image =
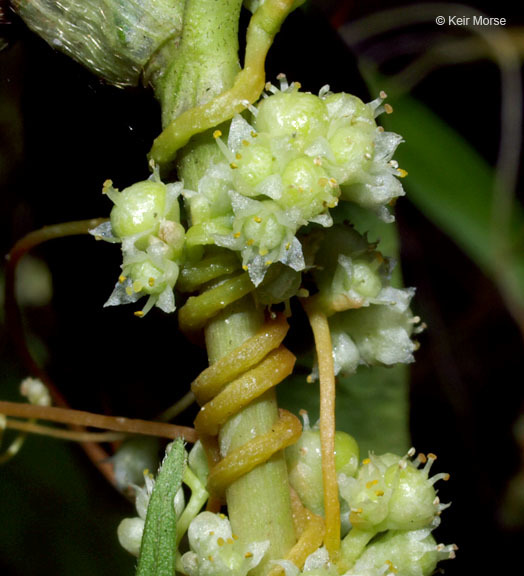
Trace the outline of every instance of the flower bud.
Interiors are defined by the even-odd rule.
[[[386,566],[388,567],[387,573],[398,574],[404,576],[430,576],[434,571],[439,560],[453,558],[456,546],[452,545],[448,546],[438,545],[431,534],[429,529],[422,529],[403,532],[390,531],[368,545],[363,553],[348,574],[354,575],[377,571]]]
[[[298,442],[286,449],[285,454],[288,470],[289,481],[299,496],[303,504],[314,513],[322,515],[324,511],[323,496],[322,459],[320,436],[319,428],[309,428],[306,419],[304,429]],[[344,432],[338,430],[335,434],[335,464],[337,474],[342,473],[348,476],[352,476],[356,473],[358,466],[359,450],[355,438]]]
[[[118,539],[122,547],[131,554],[137,557],[139,556],[142,538],[144,530],[145,521],[139,517],[132,518],[126,518],[121,521],[117,529],[117,533]]]

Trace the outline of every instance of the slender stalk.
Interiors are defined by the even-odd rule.
[[[253,576],[266,573],[270,560],[283,558],[295,543],[295,538],[286,465],[282,453],[274,455],[267,463],[256,468],[232,484],[226,491],[229,518],[234,532],[249,541],[270,541],[269,551],[264,560],[253,572]],[[209,323],[206,332],[206,341],[210,363],[214,362],[247,339],[255,334],[262,322],[261,313],[254,308],[252,300],[248,297],[227,309]],[[278,410],[274,388],[264,394],[226,422],[219,433],[219,444],[222,455],[242,445],[255,436],[269,432],[278,419]]]
[[[127,433],[156,436],[173,439],[181,437],[190,442],[196,442],[195,429],[161,422],[155,422],[96,414],[88,412],[57,407],[42,406],[4,401],[0,401],[0,414],[22,418],[33,418],[68,424],[73,424],[77,426],[86,426]]]

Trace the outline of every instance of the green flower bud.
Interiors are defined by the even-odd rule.
[[[382,302],[381,291],[389,284],[390,265],[375,248],[375,245],[369,244],[366,239],[347,225],[335,225],[323,234],[315,249],[314,261],[316,265],[313,272],[319,291],[318,299],[320,304],[327,314],[363,307]]]
[[[341,478],[340,485],[341,495],[350,507],[350,523],[359,529],[380,531],[389,530],[414,530],[438,525],[440,512],[448,506],[440,503],[433,486],[439,480],[449,478],[448,474],[438,474],[430,478],[429,473],[432,464],[436,457],[432,455],[425,456],[421,455],[413,462],[409,458],[415,453],[412,448],[406,457],[401,458],[393,454],[386,454],[379,456],[372,455],[364,461],[355,478]],[[422,469],[418,468],[424,460],[425,465]]]
[[[133,303],[146,294],[149,297],[142,311],[134,313],[139,316],[143,316],[155,305],[167,313],[175,311],[173,290],[179,274],[179,267],[183,260],[185,248],[185,231],[180,222],[180,212],[178,198],[182,188],[182,183],[164,185],[159,178],[157,170],[149,180],[137,183],[120,192],[113,187],[109,180],[104,185],[104,191],[115,204],[112,210],[109,226],[105,223],[92,230],[92,234],[111,242],[121,242],[123,255],[122,272],[114,289],[105,306]]]
[[[454,558],[456,546],[452,545],[437,545],[429,529],[416,530],[403,532],[391,531],[370,543],[357,561],[354,567],[348,572],[348,576],[378,572],[387,566],[387,572],[397,574],[401,576],[430,576],[434,571],[439,560]]]
[[[288,210],[294,209],[302,222],[306,223],[314,219],[329,208],[333,208],[338,202],[339,189],[335,180],[329,178],[325,170],[314,162],[313,158],[306,157],[299,157],[288,163],[282,174],[283,193],[278,203]]]
[[[111,224],[114,234],[121,238],[138,235],[151,234],[157,234],[161,219],[165,218],[173,220],[179,220],[178,202],[173,202],[166,214],[166,187],[162,182],[147,181],[136,183],[119,193],[112,187],[110,182],[105,185],[104,190],[115,203],[110,216]],[[141,239],[138,247],[144,247],[146,239]]]
[[[329,142],[337,164],[344,165],[347,175],[344,179],[344,184],[349,184],[358,181],[372,160],[374,152],[374,146],[375,132],[372,128],[364,127],[360,124],[354,125],[346,125],[336,130]]]
[[[362,123],[372,127],[376,126],[373,109],[356,96],[345,93],[328,93],[322,98],[327,110],[330,122],[341,120],[349,120],[351,124]]]
[[[335,431],[335,465],[337,474],[341,473],[347,476],[353,476],[356,472],[358,467],[359,453],[359,448],[355,438],[343,431]]]
[[[315,95],[293,91],[294,92],[279,92],[268,97],[260,102],[255,124],[257,131],[270,133],[274,137],[280,137],[284,136],[298,139],[313,138],[327,132],[328,122],[327,108],[323,101]]]
[[[234,181],[237,189],[241,193],[252,197],[258,195],[257,186],[264,180],[270,176],[275,172],[274,160],[272,151],[265,145],[254,142],[254,143],[244,147],[241,152],[238,152],[234,165],[238,166],[234,171]]]
[[[286,449],[285,454],[288,470],[289,481],[299,496],[303,504],[314,513],[322,515],[324,511],[323,496],[322,463],[320,432],[318,428],[309,428],[309,422],[306,415],[304,415],[304,429],[298,442]],[[338,430],[335,434],[335,462],[337,474],[341,473],[347,476],[353,476],[356,472],[358,467],[359,451],[355,438],[344,432]]]

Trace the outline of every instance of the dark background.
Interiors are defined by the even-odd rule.
[[[451,241],[409,202],[409,196],[397,204],[397,217],[402,243],[402,267],[406,285],[417,286],[416,310],[428,324],[411,378],[411,425],[413,444],[420,450],[439,454],[439,469],[451,472],[452,480],[441,488],[441,501],[454,503],[444,514],[439,540],[458,543],[457,560],[441,564],[447,574],[490,574],[505,569],[517,570],[524,521],[509,523],[503,507],[508,482],[519,470],[519,449],[512,430],[523,405],[523,371],[522,336],[507,311],[494,285]],[[111,204],[101,193],[102,182],[110,177],[120,189],[148,175],[145,156],[160,127],[158,107],[148,90],[110,88],[18,25],[9,48],[0,53],[2,116],[0,151],[10,168],[2,173],[0,244],[4,254],[19,237],[46,224],[107,215]],[[179,336],[175,319],[157,313],[144,324],[125,309],[103,309],[121,260],[118,248],[81,237],[55,241],[34,252],[48,264],[53,280],[53,300],[48,306],[25,309],[25,322],[48,370],[74,408],[149,418],[181,396],[205,363],[205,353]],[[92,470],[79,447],[57,448],[53,440],[30,439],[20,457],[0,470],[0,482],[7,486],[0,499],[0,568],[5,575],[69,574],[73,569],[80,574],[131,574],[134,561],[118,548],[115,533],[119,518],[133,514],[130,506]],[[366,99],[367,92],[356,62],[364,54],[380,60],[396,38],[386,39],[380,47],[359,46],[351,53],[331,26],[398,4],[374,1],[360,5],[333,1],[291,16],[268,60],[268,79],[282,71],[314,92],[328,81],[334,91],[348,90]],[[499,73],[492,63],[482,62],[438,69],[417,86],[414,93],[466,138],[491,164],[495,163],[499,136]],[[16,382],[27,374],[16,355],[8,329],[2,331],[2,398],[16,399]],[[523,25],[514,2],[475,2],[487,14],[506,17],[511,26]],[[416,54],[449,31],[423,26],[407,32]],[[387,63],[385,72],[401,69],[409,55]]]

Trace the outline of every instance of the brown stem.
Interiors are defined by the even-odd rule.
[[[0,401],[0,413],[9,416],[24,418],[32,418],[86,427],[90,427],[142,435],[147,435],[173,439],[180,437],[191,443],[196,442],[197,436],[194,429],[161,422],[157,422],[102,415],[59,407],[42,406],[4,401]]]

